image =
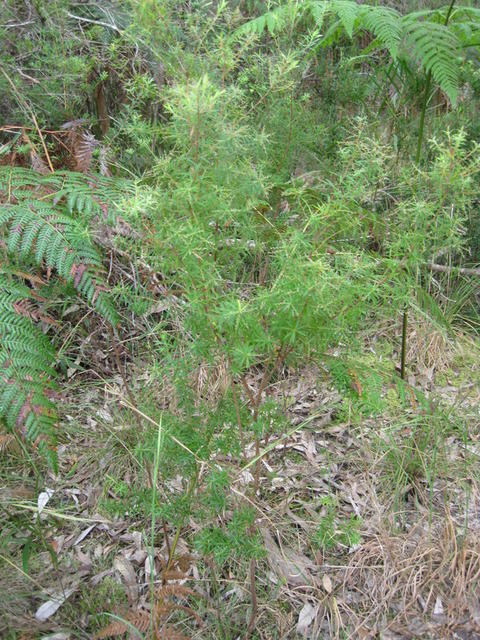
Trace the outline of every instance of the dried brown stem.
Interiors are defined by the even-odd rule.
[[[258,609],[258,605],[256,593],[256,579],[255,575],[256,569],[256,560],[251,558],[250,565],[250,583],[251,597],[252,607],[250,620],[247,629],[245,636],[245,640],[249,640],[250,637],[255,627]]]

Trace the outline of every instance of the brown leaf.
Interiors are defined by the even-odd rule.
[[[130,602],[135,602],[138,598],[138,588],[136,576],[133,566],[124,556],[120,555],[115,558],[113,565],[115,570],[119,572],[121,575],[126,587],[127,596]]]
[[[324,574],[322,578],[322,585],[324,590],[329,594],[333,591],[333,587],[331,579],[328,574]]]

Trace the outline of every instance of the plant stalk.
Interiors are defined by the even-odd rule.
[[[402,381],[405,379],[406,359],[407,339],[408,314],[408,310],[406,307],[403,314],[402,325],[402,337],[401,360],[401,368],[400,373]]]
[[[419,126],[416,155],[415,162],[417,166],[420,163],[424,134],[426,112],[430,94],[432,81],[432,73],[429,69],[426,79],[426,83]],[[405,307],[403,315],[402,326],[401,368],[401,378],[405,379],[405,363],[407,344],[408,307]],[[444,26],[447,26],[453,10],[456,0],[451,0],[451,2],[444,22]]]

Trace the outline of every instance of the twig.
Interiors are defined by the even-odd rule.
[[[115,25],[101,21],[91,19],[75,15],[67,11],[67,15],[71,18],[79,21],[93,24],[109,28],[121,34],[122,30]]]
[[[162,525],[164,532],[165,539],[167,550],[168,556],[170,559],[171,555],[171,550],[168,532],[167,525],[165,519],[166,518],[162,518]]]
[[[428,266],[432,271],[445,273],[450,274],[456,273],[460,275],[476,276],[480,276],[480,268],[471,268],[463,267],[447,266],[434,263],[428,263]]]
[[[245,441],[244,440],[243,428],[238,400],[236,392],[236,383],[232,376],[231,384],[232,388],[233,400],[236,414],[239,431],[241,446],[244,458],[246,459]]]
[[[252,605],[251,616],[250,620],[245,636],[245,640],[249,640],[250,637],[255,627],[256,619],[258,610],[258,606],[256,592],[256,578],[255,580],[256,563],[255,559],[252,558],[250,562],[250,579],[251,599]]]

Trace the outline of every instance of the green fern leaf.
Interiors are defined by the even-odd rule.
[[[383,47],[387,49],[394,60],[396,60],[400,44],[402,39],[401,16],[396,10],[386,7],[374,7],[366,5],[361,8],[360,13],[361,25],[374,34]]]
[[[449,98],[454,105],[458,96],[459,66],[457,58],[459,54],[459,41],[453,31],[442,25],[430,22],[413,22],[409,19],[406,23],[407,39],[407,45],[413,49],[421,65],[427,72],[431,72],[434,79]]]
[[[42,446],[45,451],[50,449],[49,458],[53,463],[55,456],[48,443],[52,446],[56,416],[55,407],[48,394],[55,388],[54,380],[56,376],[54,365],[56,356],[55,351],[46,336],[38,329],[30,318],[22,314],[22,304],[29,300],[34,300],[30,289],[0,275],[0,381],[0,417],[10,429],[17,429],[31,442],[36,443],[38,438],[47,438],[48,442]]]
[[[70,172],[58,172],[44,176],[23,168],[13,167],[0,167],[0,231],[12,261],[23,263],[21,269],[28,269],[33,262],[41,268],[48,267],[73,286],[101,315],[114,324],[119,320],[109,295],[101,284],[102,260],[92,243],[82,219],[89,218],[95,213],[107,214],[108,207],[133,189],[130,182],[99,176],[87,176]],[[45,319],[45,315],[37,308],[39,296],[17,279],[5,264],[0,273],[0,419],[11,429],[17,429],[45,455],[51,464],[55,464],[54,438],[56,415],[52,394],[56,390],[55,351],[49,339],[35,324],[38,319]]]
[[[352,38],[356,19],[359,15],[360,7],[357,3],[352,0],[332,0],[331,5],[332,11],[337,14],[346,32],[350,38]]]

